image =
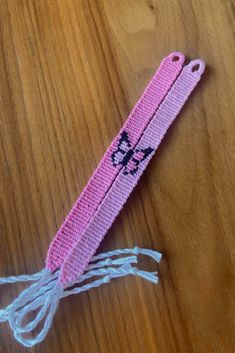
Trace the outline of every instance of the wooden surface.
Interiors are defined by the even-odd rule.
[[[44,342],[29,351],[43,353],[187,353],[235,353],[235,284],[234,280],[235,232],[235,42],[235,2],[231,0],[30,0],[1,0],[0,8],[0,276],[35,272],[42,268],[49,243],[111,141],[121,126],[163,57],[173,50],[182,50],[189,59],[201,57],[207,62],[207,70],[204,78],[177,120],[126,206],[102,244],[102,250],[138,245],[161,250],[165,257],[159,267],[160,283],[158,287],[136,278],[121,279],[87,293],[65,299],[60,304],[49,334]],[[28,351],[15,342],[7,324],[0,324],[0,353],[22,353]],[[7,286],[0,289],[0,306],[4,307],[23,287]],[[155,269],[153,262],[145,262],[144,267]]]

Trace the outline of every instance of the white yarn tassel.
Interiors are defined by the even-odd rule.
[[[153,283],[158,283],[158,279],[157,272],[149,272],[141,270],[131,265],[138,263],[137,255],[141,254],[153,258],[156,262],[160,262],[161,258],[161,254],[155,251],[136,247],[133,249],[124,249],[112,251],[94,256],[87,267],[85,272],[74,282],[63,288],[59,283],[60,269],[53,273],[46,269],[33,275],[14,276],[0,279],[0,284],[27,281],[36,281],[32,285],[24,290],[10,305],[0,312],[0,322],[9,321],[10,326],[14,333],[16,340],[26,347],[31,347],[37,344],[43,340],[49,330],[55,312],[61,298],[80,293],[99,286],[115,278],[129,275],[136,275],[145,279]],[[34,338],[25,338],[25,334],[32,332],[38,325],[41,321],[44,321],[42,328]],[[23,323],[32,312],[36,313],[34,318],[23,326]],[[84,281],[93,278],[97,278],[87,284],[81,285]],[[133,255],[131,256],[123,256],[119,258],[112,259],[112,257],[121,255]]]

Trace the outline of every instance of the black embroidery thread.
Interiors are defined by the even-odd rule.
[[[132,149],[128,134],[126,131],[123,131],[120,136],[117,149],[112,153],[111,157],[112,163],[115,167],[120,166],[124,167],[123,172],[124,176],[129,174],[134,175],[138,170],[140,163],[142,163],[154,150],[153,148],[149,147],[148,147],[144,149]],[[129,162],[131,162],[131,165],[129,165]],[[140,153],[142,154],[140,157]]]

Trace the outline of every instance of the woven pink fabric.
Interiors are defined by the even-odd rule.
[[[202,60],[195,60],[184,68],[144,132],[136,148],[136,155],[151,148],[151,152],[143,161],[139,163],[136,170],[130,165],[126,172],[122,169],[94,215],[87,226],[80,240],[74,247],[65,261],[62,266],[60,277],[60,282],[63,287],[78,278],[82,274],[94,253],[95,253],[103,238],[109,229],[122,208],[128,197],[140,178],[143,172],[160,143],[169,127],[176,117],[189,96],[200,79],[205,67]],[[138,165],[134,161],[134,166]],[[109,162],[111,165],[110,155]],[[130,136],[133,138],[133,134]],[[134,169],[135,171],[131,174]]]
[[[58,231],[51,244],[48,251],[46,263],[47,268],[52,271],[61,266],[64,260],[75,243],[79,241],[82,233],[112,184],[119,172],[121,166],[116,167],[109,161],[113,152],[117,147],[120,135],[123,131],[127,131],[132,142],[132,146],[135,146],[140,138],[143,131],[148,124],[158,107],[166,95],[182,68],[184,60],[184,55],[179,52],[172,53],[162,61],[160,67],[147,87],[144,93],[129,116],[129,117],[119,134],[113,141],[87,185],[74,205],[71,211]]]

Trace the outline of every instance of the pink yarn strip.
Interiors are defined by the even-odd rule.
[[[114,181],[120,170],[121,166],[114,166],[110,161],[113,151],[117,148],[118,144],[119,138],[123,131],[127,132],[133,147],[137,144],[138,140],[160,104],[166,95],[182,68],[184,60],[184,55],[179,52],[175,52],[163,59],[158,70],[150,82],[142,96],[130,114],[128,119],[118,135],[111,144],[93,175],[55,236],[49,248],[46,263],[46,267],[52,272],[56,269],[61,266],[64,260],[75,243],[79,241],[82,233],[93,215]]]
[[[178,78],[167,95],[144,132],[134,152],[129,153],[128,159],[103,200],[96,212],[91,219],[84,232],[80,240],[70,252],[62,266],[60,276],[60,284],[64,287],[72,281],[75,281],[84,271],[91,258],[96,251],[102,240],[122,208],[131,192],[134,188],[153,155],[156,151],[167,130],[178,114],[189,96],[200,79],[205,67],[203,60],[195,60],[185,67],[184,67]],[[134,136],[133,131],[129,136],[131,143]],[[108,163],[111,164],[111,155],[108,154]],[[148,151],[146,158],[143,151]]]

